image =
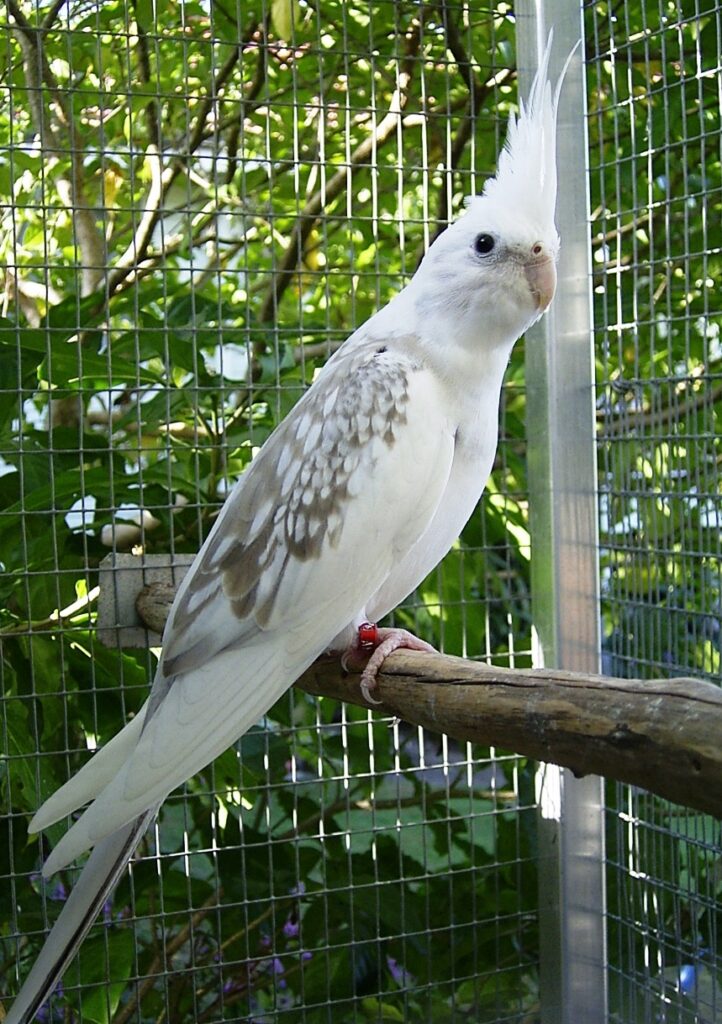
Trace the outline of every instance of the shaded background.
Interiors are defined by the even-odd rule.
[[[230,486],[330,353],[410,277],[426,245],[493,171],[509,112],[516,109],[515,22],[511,4],[333,2],[35,3],[7,0],[2,26],[0,211],[3,317],[0,327],[0,511],[2,690],[0,965],[2,992],[15,991],[72,884],[74,871],[40,882],[41,842],[26,837],[28,814],[142,706],[155,654],[102,646],[94,635],[99,563],[111,550],[177,554],[197,551]],[[539,1019],[535,766],[504,751],[459,745],[361,710],[291,692],[237,745],[171,797],[46,1014],[46,1021],[463,1022],[532,1024]],[[605,671],[630,677],[690,673],[718,679],[720,666],[720,413],[722,394],[719,299],[722,193],[719,99],[720,7],[629,2],[585,7],[599,466],[600,562]],[[722,1022],[718,936],[721,875],[718,823],[626,787],[608,786],[607,911],[611,1021]],[[493,479],[459,543],[396,617],[448,653],[524,667],[531,663],[530,545],[525,457],[524,341],[516,346],[502,400],[502,435]]]

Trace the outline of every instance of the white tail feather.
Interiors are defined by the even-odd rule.
[[[139,713],[114,737],[98,751],[82,769],[43,803],[34,816],[28,827],[29,833],[35,833],[43,830],[91,801],[109,784],[126,761],[140,738],[147,705],[146,703]]]
[[[297,665],[289,666],[284,663],[280,644],[257,645],[242,663],[236,651],[225,652],[201,668],[176,678],[165,699],[144,725],[142,736],[92,803],[59,841],[43,864],[43,876],[48,876],[61,869],[111,832],[143,813],[149,804],[160,804],[170,791],[221,753],[250,728],[288,688],[288,680],[295,678],[316,657],[316,650]],[[214,701],[205,699],[212,681]]]

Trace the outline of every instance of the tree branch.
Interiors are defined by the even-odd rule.
[[[212,89],[207,93],[200,105],[195,121],[194,127],[188,142],[188,150],[191,154],[197,149],[203,139],[207,119],[219,97],[221,91],[228,80],[240,58],[244,45],[248,44],[253,33],[258,29],[255,25],[242,44],[235,46],[216,76],[214,80]]]
[[[263,35],[264,43],[259,46],[255,74],[233,118],[226,142],[228,157],[228,164],[225,178],[226,184],[230,184],[236,173],[238,161],[238,145],[244,118],[249,108],[253,107],[267,77],[267,63],[268,55],[265,41],[268,25],[268,17],[263,26]],[[221,123],[220,130],[224,127]]]
[[[709,388],[711,374],[705,374],[699,378],[701,386],[697,392],[690,392],[676,404],[666,405],[656,409],[647,404],[642,408],[625,406],[621,408],[611,410],[603,408],[597,410],[598,440],[603,441],[627,436],[633,433],[635,437],[651,427],[659,436],[664,429],[673,439],[674,433],[670,428],[705,407],[711,408],[722,399],[722,384]],[[620,391],[624,382],[618,381]],[[634,391],[634,384],[630,383],[630,390]]]
[[[161,210],[163,199],[174,177],[163,171],[161,155],[153,143],[146,149],[146,159],[149,167],[151,183],[139,224],[125,251],[117,260],[113,270],[108,279],[108,292],[112,295],[129,274],[142,262],[151,238]]]
[[[55,1],[44,17],[41,25],[43,32],[48,32],[53,26],[58,16],[60,11],[67,1],[68,0],[55,0]]]
[[[136,33],[139,76],[142,83],[150,88],[152,76],[147,35],[145,28],[141,23],[138,10],[139,0],[134,0],[133,5],[135,12]],[[145,106],[146,118],[150,142],[159,153],[162,149],[162,142],[160,128],[160,118],[159,105],[157,96],[151,96]]]
[[[330,202],[343,192],[352,178],[385,143],[392,137],[400,122],[402,114],[407,104],[421,37],[421,22],[417,20],[407,36],[405,57],[398,74],[397,85],[386,114],[378,123],[373,132],[356,147],[349,159],[308,201],[299,214],[291,233],[289,243],[274,274],[259,315],[260,322],[269,322],[275,319],[277,308],[284,293],[291,282],[303,258],[305,243],[320,215]]]
[[[722,818],[722,691],[712,684],[693,679],[647,680],[623,679],[550,670],[517,670],[499,668],[444,655],[396,652],[386,660],[379,682],[380,711],[459,740],[499,746],[532,758],[568,767],[577,775],[597,774],[644,788],[665,798]],[[360,693],[357,677],[343,674],[336,659],[316,662],[295,684],[307,692],[369,707]]]
[[[644,788],[673,801],[722,818],[722,689],[695,679],[637,680],[550,670],[503,669],[441,654],[394,653],[384,664],[378,690],[381,711],[463,741],[503,747],[529,757],[562,765],[579,775],[597,774]],[[101,600],[100,637],[118,637],[117,624],[134,626],[139,621],[160,635],[183,570],[175,569],[175,583],[155,582],[141,590],[133,556],[115,557],[109,564],[117,595],[105,609]],[[361,695],[356,676],[343,673],[336,658],[319,659],[295,684],[306,692],[369,707]],[[128,623],[128,607],[136,609],[139,619]],[[146,555],[146,565],[153,571],[154,562]],[[169,581],[171,571],[160,569]],[[101,597],[104,587],[101,565]]]
[[[448,49],[456,61],[459,73],[463,80],[469,93],[466,112],[457,130],[452,146],[449,163],[445,175],[446,179],[452,178],[460,163],[463,153],[470,138],[479,112],[491,94],[495,86],[515,74],[514,69],[509,69],[502,79],[496,78],[489,82],[482,83],[475,74],[474,66],[467,53],[458,30],[458,26],[450,16],[448,5],[445,1],[441,6],[443,21]],[[437,211],[437,225],[431,241],[443,232],[449,222],[449,212],[448,203],[450,188],[441,187]]]
[[[88,295],[95,291],[103,277],[106,261],[105,237],[97,226],[94,211],[87,198],[83,165],[84,147],[74,126],[71,110],[65,106],[62,94],[45,55],[43,38],[54,21],[62,5],[57,3],[52,6],[41,27],[37,28],[28,21],[16,0],[8,0],[8,9],[15,24],[15,33],[23,53],[23,61],[28,84],[32,115],[43,151],[52,159],[52,153],[69,152],[72,176],[57,175],[58,189],[66,205],[72,210],[82,273],[82,295]],[[48,95],[55,117],[46,114],[43,102],[43,94]]]
[[[188,143],[187,151],[163,169],[160,153],[152,143],[148,148],[147,155],[151,170],[151,185],[144,206],[144,213],[131,241],[117,261],[108,279],[108,291],[111,296],[120,289],[126,279],[144,259],[155,227],[160,217],[168,191],[195,151],[206,138],[206,120],[239,59],[241,52],[250,46],[258,32],[262,32],[265,41],[265,20],[261,25],[255,24],[233,50],[220,70],[206,96],[200,105]],[[243,117],[245,98],[241,102],[239,117]],[[256,87],[256,78],[250,88]]]
[[[138,1005],[158,981],[158,977],[169,970],[169,966],[173,957],[189,940],[194,929],[207,917],[209,912],[218,906],[222,896],[222,888],[213,892],[193,915],[185,926],[172,938],[165,943],[162,953],[157,954],[153,961],[144,972],[145,976],[142,982],[138,985],[135,998],[123,1006],[113,1018],[113,1024],[127,1024],[135,1014]]]

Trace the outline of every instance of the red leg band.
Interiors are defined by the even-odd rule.
[[[374,650],[379,644],[378,628],[376,624],[367,622],[360,625],[358,629],[358,647],[362,650]]]

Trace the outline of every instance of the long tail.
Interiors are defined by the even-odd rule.
[[[3,1024],[29,1024],[56,985],[119,879],[127,863],[158,810],[157,806],[152,808],[98,843],[92,852],[86,865],[45,942],[40,954],[20,990]]]
[[[147,701],[138,714],[115,736],[99,750],[92,757],[82,768],[44,802],[28,826],[28,831],[32,834],[46,829],[56,822],[71,815],[74,811],[93,800],[114,778],[131,755],[141,734],[148,705]]]

